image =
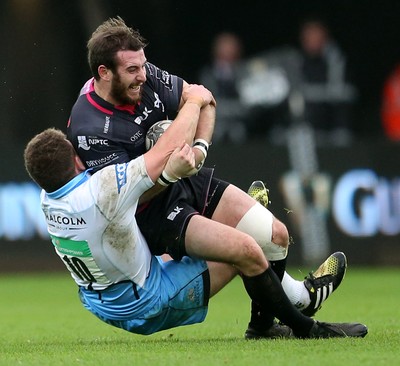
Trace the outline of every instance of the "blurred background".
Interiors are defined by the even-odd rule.
[[[22,155],[26,143],[36,133],[52,125],[65,130],[70,110],[82,85],[91,76],[86,61],[86,42],[98,25],[108,18],[119,15],[148,40],[146,55],[150,62],[191,82],[203,83],[213,91],[218,101],[218,122],[208,164],[216,167],[218,175],[246,190],[254,179],[264,180],[270,189],[272,212],[287,224],[294,240],[289,262],[293,264],[316,264],[335,249],[345,251],[351,265],[400,265],[400,96],[400,29],[398,25],[400,2],[395,0],[367,1],[308,1],[282,0],[278,2],[257,0],[237,5],[226,0],[193,2],[161,0],[134,1],[112,0],[3,0],[0,4],[0,31],[2,42],[0,56],[0,141],[2,148],[2,168],[0,174],[0,271],[39,270],[61,268],[48,240],[40,211],[37,188],[24,171]]]

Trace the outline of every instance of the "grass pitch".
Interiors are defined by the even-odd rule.
[[[208,317],[204,323],[165,331],[151,336],[133,335],[103,323],[84,309],[78,300],[76,287],[67,273],[25,274],[1,274],[0,279],[1,298],[0,305],[0,365],[136,365],[145,366],[172,365],[176,366],[191,365],[301,365],[319,364],[338,365],[392,365],[400,363],[400,269],[364,268],[349,268],[344,281],[336,293],[330,297],[315,317],[320,320],[331,321],[358,321],[369,325],[369,334],[363,339],[282,340],[245,341],[243,335],[249,319],[249,301],[239,279],[235,280],[211,301]],[[289,270],[293,276],[300,279],[305,276],[294,270]]]

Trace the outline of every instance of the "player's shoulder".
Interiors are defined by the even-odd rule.
[[[87,94],[94,90],[94,79],[93,77],[88,80],[87,80],[81,89],[79,94],[80,96],[86,94]]]
[[[104,125],[104,120],[109,121],[112,115],[113,115],[113,111],[108,106],[102,105],[100,99],[95,97],[94,91],[89,93],[85,93],[80,95],[73,106],[70,113],[70,123],[72,127],[77,128],[82,128],[86,127],[90,129],[99,124],[102,126]]]
[[[74,114],[81,113],[104,114],[113,115],[114,109],[112,105],[101,98],[95,93],[94,84],[94,78],[91,78],[85,83],[81,89],[78,97],[74,105],[73,105],[71,113]]]
[[[92,193],[96,198],[98,195],[98,193],[106,189],[108,193],[115,190],[116,186],[115,182],[118,180],[116,172],[116,164],[110,164],[112,165],[105,166],[98,170],[92,170],[92,174],[90,180],[90,185]]]
[[[68,126],[68,130],[71,131],[82,134],[87,130],[88,134],[101,133],[104,129],[105,124],[109,123],[110,117],[106,120],[103,113],[99,111],[91,106],[84,100],[80,100],[81,98],[86,99],[85,96],[81,96],[75,104],[71,110]]]
[[[151,63],[147,62],[146,64],[147,78],[148,83],[152,85],[161,85],[167,89],[172,90],[176,87],[175,86],[179,84],[183,84],[183,79],[176,75],[172,74],[168,71],[161,68]]]

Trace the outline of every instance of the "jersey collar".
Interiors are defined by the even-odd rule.
[[[52,199],[58,199],[66,195],[79,186],[88,180],[90,176],[90,171],[93,169],[89,169],[85,171],[76,176],[62,187],[55,191],[50,193],[47,193],[47,196]]]
[[[127,111],[128,113],[133,114],[135,113],[136,105],[136,104],[134,105],[116,105],[115,108],[116,109],[123,111]]]

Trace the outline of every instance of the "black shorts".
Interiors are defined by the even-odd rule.
[[[213,177],[214,169],[203,167],[198,174],[189,178],[180,179],[179,181],[171,185],[148,203],[141,205],[138,209],[136,215],[137,222],[141,231],[146,239],[148,243],[151,253],[155,255],[168,254],[175,259],[180,260],[186,254],[185,245],[185,233],[190,219],[193,215],[200,214],[210,219],[224,191],[229,183]]]

